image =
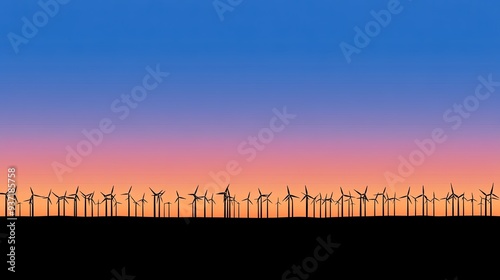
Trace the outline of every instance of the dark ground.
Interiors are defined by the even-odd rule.
[[[500,279],[500,217],[383,217],[312,219],[299,218],[261,219],[189,219],[189,223],[184,219],[110,217],[106,218],[60,217],[20,217],[16,222],[16,273],[9,273],[0,279],[129,279],[294,279],[440,279]],[[3,217],[0,231],[2,271],[7,272],[8,243],[1,233],[8,233],[7,222]],[[326,250],[321,243],[339,243],[338,249],[334,244]],[[300,272],[292,272],[293,265],[302,267]]]

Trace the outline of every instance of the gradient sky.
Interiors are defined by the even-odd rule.
[[[285,197],[287,185],[298,196],[306,184],[311,194],[328,193],[338,197],[341,187],[346,191],[368,187],[369,196],[385,188],[401,197],[410,185],[415,196],[424,184],[429,195],[434,191],[439,198],[445,196],[452,182],[457,193],[481,195],[478,189],[489,190],[493,182],[500,182],[500,113],[500,85],[465,118],[453,110],[444,118],[445,112],[473,98],[480,76],[500,82],[500,5],[495,1],[399,1],[399,10],[359,52],[351,55],[349,64],[339,45],[343,42],[355,46],[355,27],[363,28],[374,19],[370,11],[386,10],[395,1],[245,1],[219,17],[212,1],[73,1],[58,5],[58,9],[34,34],[15,49],[11,43],[12,33],[22,37],[24,16],[29,22],[44,9],[35,1],[8,1],[1,2],[0,31],[0,90],[2,108],[0,112],[0,176],[6,182],[8,166],[18,168],[18,195],[21,200],[29,199],[29,186],[44,196],[51,188],[56,194],[72,193],[77,185],[85,192],[109,192],[112,185],[120,195],[133,185],[132,194],[138,200],[144,192],[149,202],[152,198],[148,188],[165,190],[164,201],[174,201],[176,189],[184,198],[200,184],[199,194],[223,191],[227,182],[220,177],[228,162],[237,162],[240,170],[229,178],[232,193],[241,201],[250,191],[252,199],[257,196],[257,188],[271,195],[272,202]],[[67,147],[73,148],[86,139],[81,131],[96,129],[103,118],[108,118],[115,127],[81,162],[59,177],[53,163],[66,165]],[[110,105],[141,84],[148,67],[171,73],[122,120]],[[406,159],[418,148],[414,141],[430,138],[434,129],[442,129],[446,139],[411,172],[392,185],[387,179],[387,171],[399,176],[400,155]],[[258,150],[249,145],[248,138],[267,132],[275,110],[285,109],[295,117]],[[36,199],[37,215],[44,214],[45,202]],[[217,196],[216,214],[222,213],[221,196]],[[296,203],[296,215],[304,215],[303,204]],[[405,204],[399,203],[398,214],[405,214]],[[182,215],[190,215],[190,207],[185,203]],[[250,149],[256,151],[254,158],[248,158]],[[145,213],[151,214],[152,206],[148,205]],[[120,214],[125,214],[125,207],[120,206]],[[23,203],[23,215],[29,213]],[[437,210],[442,214],[444,202]]]

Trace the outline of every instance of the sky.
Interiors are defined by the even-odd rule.
[[[2,108],[0,112],[0,178],[7,183],[9,168],[14,167],[18,199],[24,201],[30,198],[30,187],[38,195],[74,193],[76,188],[101,200],[113,187],[119,202],[119,215],[127,215],[124,193],[132,186],[131,194],[135,199],[146,198],[145,215],[153,215],[151,188],[156,191],[164,190],[163,201],[174,203],[177,191],[183,197],[180,216],[191,216],[191,193],[199,186],[197,194],[210,196],[224,190],[228,184],[241,205],[241,217],[247,214],[243,200],[250,193],[253,202],[251,215],[256,216],[255,200],[259,190],[270,195],[273,207],[287,195],[286,187],[301,199],[306,185],[311,196],[327,194],[338,200],[341,186],[345,193],[365,190],[370,198],[385,188],[389,195],[404,196],[411,187],[411,195],[419,196],[423,185],[429,198],[446,196],[452,183],[456,193],[477,199],[500,179],[499,119],[500,93],[500,22],[498,1],[328,1],[200,0],[164,1],[89,1],[63,0],[21,1],[7,0],[0,3],[0,92]],[[35,196],[35,215],[46,215],[45,200]],[[305,203],[295,200],[295,216],[305,216]],[[214,195],[216,216],[222,216],[222,196]],[[406,215],[406,205],[403,198],[397,204],[397,215]],[[57,215],[56,197],[52,196],[50,215]],[[444,201],[438,201],[435,214],[444,215]],[[28,203],[22,202],[21,215],[28,215]],[[280,215],[286,214],[286,202],[281,202]],[[203,207],[198,204],[198,216],[203,215]],[[368,205],[367,212],[372,215],[374,208]],[[172,204],[172,217],[178,213]],[[467,203],[466,214],[472,210]]]

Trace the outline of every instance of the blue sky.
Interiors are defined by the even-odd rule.
[[[433,123],[446,108],[469,94],[477,82],[477,76],[497,72],[500,59],[499,3],[491,1],[400,1],[401,10],[359,54],[354,54],[348,64],[339,47],[340,42],[353,43],[355,25],[362,28],[373,18],[370,12],[385,9],[390,1],[244,1],[220,20],[211,1],[72,1],[59,7],[59,11],[15,54],[7,36],[10,31],[21,35],[22,17],[30,19],[41,8],[36,1],[24,2],[8,0],[2,2],[0,57],[2,61],[0,89],[4,92],[4,100],[12,104],[23,104],[22,108],[10,107],[14,110],[27,109],[19,122],[74,122],[72,118],[54,118],[62,114],[77,115],[84,120],[89,113],[104,114],[112,100],[122,92],[128,91],[143,75],[145,66],[159,64],[172,75],[148,108],[152,115],[142,114],[143,121],[162,121],[157,112],[174,110],[186,124],[203,120],[219,123],[225,119],[247,121],[240,113],[256,117],[263,115],[273,107],[286,104],[304,113],[303,123],[346,123]],[[0,115],[4,121],[12,111],[6,108]]]

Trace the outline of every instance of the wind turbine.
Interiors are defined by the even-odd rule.
[[[312,198],[308,193],[308,190],[306,185],[305,187],[305,192],[306,193],[302,192],[303,196],[301,200],[301,203],[305,198],[305,206],[306,218],[308,218],[308,211],[309,213],[308,209],[309,199],[313,199]]]
[[[87,204],[91,204],[91,199],[90,201],[92,194],[93,193],[86,194],[81,191],[80,192],[81,194],[84,199],[84,217],[87,217]]]
[[[130,217],[130,204],[131,200],[130,202],[131,194],[130,195],[132,187],[131,185],[128,191],[128,192],[121,194],[128,197],[125,199],[128,201],[127,205],[128,207],[127,212],[127,216]]]
[[[490,192],[487,194],[486,194],[482,191],[481,191],[485,196],[485,217],[487,214],[487,200],[489,196],[489,202],[490,210],[489,215],[492,216],[493,208],[493,202],[494,198],[495,200],[499,198],[496,194],[493,193],[494,189],[494,184],[493,182]]]
[[[363,216],[363,207],[364,209],[365,214],[366,212],[366,201],[368,200],[366,196],[366,194],[368,186],[366,186],[365,191],[362,193],[355,189],[355,192],[359,195],[357,199],[359,199],[360,205],[359,215],[360,217]],[[365,215],[366,217],[366,213]],[[326,216],[326,213],[325,214]]]
[[[17,204],[19,207],[19,215],[17,215],[17,210],[16,212],[16,216],[22,216],[22,209],[21,208],[22,202],[18,201]]]
[[[316,207],[316,200],[318,196],[317,194],[316,196],[312,198],[312,202],[311,203],[313,206],[313,218],[315,218],[316,213],[315,209],[316,211],[315,207],[316,209],[315,205]]]
[[[454,190],[452,185],[450,182],[451,191],[451,195],[450,193],[449,199],[451,199],[452,207],[451,205],[452,211],[452,216],[455,216],[454,211],[455,211],[454,202],[457,197],[457,196],[454,192]]]
[[[277,198],[276,207],[276,217],[279,218],[279,205],[281,204],[279,200],[279,198]]]
[[[260,188],[258,188],[259,195],[256,200],[257,204],[257,214],[258,218],[262,218],[262,209],[263,197],[264,199],[266,195],[261,192]]]
[[[103,197],[103,201],[101,201],[105,203],[105,215],[107,218],[108,214],[108,202],[109,200],[110,215],[113,216],[113,207],[112,202],[113,197],[114,185],[113,185],[110,193],[106,194],[105,194],[101,192],[101,193]]]
[[[74,212],[74,216],[76,217],[78,213],[77,208],[77,201],[80,200],[78,194],[79,186],[77,186],[75,193],[71,194],[68,195],[68,198],[73,199],[74,203],[73,208]]]
[[[164,208],[163,206],[164,213],[164,217],[167,217],[165,209],[165,205],[168,205],[168,218],[170,218],[170,208],[171,202],[167,201],[169,202],[166,202],[163,204]]]
[[[145,194],[144,192],[142,198],[137,202],[141,202],[141,205],[142,217],[144,217],[144,203],[147,203],[147,200],[145,198]]]
[[[420,198],[422,199],[422,216],[425,216],[425,203],[428,198],[427,197],[425,194],[425,190],[423,185],[422,187],[422,193],[416,197],[417,199]]]
[[[35,216],[35,214],[34,199],[35,195],[31,187],[30,186],[31,195],[29,199],[25,201],[29,202],[30,208],[30,216]]]
[[[243,201],[246,201],[247,205],[247,218],[249,218],[250,208],[250,204],[254,204],[253,203],[250,198],[250,193],[249,191],[247,198],[243,199]]]
[[[43,196],[37,195],[36,194],[33,196],[39,197],[43,199],[46,199],[47,201],[47,216],[51,215],[50,214],[50,204],[52,204],[51,200],[50,199],[51,194],[52,194],[51,190],[49,190],[49,192],[47,196]]]
[[[211,206],[211,218],[213,218],[213,204],[216,204],[215,200],[213,199],[213,195],[214,195],[212,192],[211,199],[210,197],[209,202]]]
[[[327,200],[329,204],[329,216],[331,219],[332,215],[332,203],[334,202],[333,197],[333,193],[332,191],[330,196]],[[366,207],[365,209],[365,216],[366,214]],[[326,217],[326,214],[325,215]]]
[[[272,192],[270,193],[265,195],[265,199],[264,202],[266,202],[266,218],[269,218],[269,203],[272,203],[272,201],[270,201],[269,197],[271,196]]]
[[[198,185],[193,193],[188,194],[192,196],[193,196],[193,202],[192,200],[193,208],[193,217],[197,218],[196,217],[197,213],[197,200],[199,200],[202,198],[196,195],[198,194],[196,194],[198,190],[199,186],[200,185]]]
[[[378,193],[375,195],[379,195],[382,196],[381,211],[382,209],[382,216],[385,216],[385,208],[386,192],[386,188],[385,186],[382,193]]]
[[[33,206],[32,208],[33,200],[33,196],[30,197],[30,198],[24,201],[24,202],[28,202],[29,206],[30,206],[29,213],[30,217],[33,217],[34,216],[32,210],[33,212]]]
[[[319,198],[315,201],[320,204],[318,208],[319,208],[319,218],[322,218],[322,207],[321,205],[323,201],[321,193],[319,194]]]
[[[341,208],[341,217],[344,217],[344,206],[343,201],[344,203],[344,197],[348,197],[344,194],[342,187],[340,187],[341,194],[340,198]]]
[[[160,201],[160,196],[161,192],[162,191],[158,192],[153,191],[151,187],[149,188],[152,193],[153,199],[153,216],[156,217],[157,215],[157,210],[158,212],[158,216],[160,216],[159,213],[161,208]],[[157,203],[158,201],[158,205],[157,207]],[[158,206],[158,210],[157,208]]]
[[[90,196],[89,203],[90,201],[91,209],[91,217],[94,217],[94,205],[96,205],[96,203],[93,198],[95,193],[95,191],[93,191]]]
[[[401,198],[406,198],[407,214],[408,217],[409,215],[409,204],[411,204],[410,194],[410,190],[411,186],[410,188],[409,186],[407,194],[399,198],[403,199]]]
[[[115,209],[115,216],[118,216],[118,205],[122,203],[121,202],[115,201],[114,205]]]
[[[206,202],[209,202],[209,198],[208,200],[207,195],[208,190],[206,190],[204,195],[201,197],[203,200],[203,210],[204,218],[206,218]]]
[[[60,212],[61,206],[60,204],[62,200],[63,205],[62,206],[63,212],[63,216],[65,216],[65,203],[70,203],[67,201],[66,192],[67,194],[66,190],[64,194],[65,195],[59,196],[53,192],[54,196],[56,196],[58,200],[57,199],[58,211],[58,216],[60,216]]]
[[[97,216],[100,217],[100,204],[102,204],[102,203],[99,199],[96,204],[97,206]]]
[[[474,201],[475,203],[476,199],[474,199],[474,196],[472,192],[471,194],[471,199],[469,200],[471,203],[471,208],[472,210],[471,215],[474,216]]]
[[[3,195],[4,196],[5,208],[5,214],[4,214],[6,218],[8,215],[8,192],[1,192],[0,195]]]
[[[288,216],[290,219],[290,209],[291,211],[291,217],[295,216],[294,215],[293,212],[294,209],[293,204],[293,199],[298,197],[290,193],[289,187],[287,185],[287,197],[286,195],[285,199],[288,203]],[[291,204],[290,203],[291,201]],[[290,207],[291,206],[291,209]]]
[[[433,198],[431,199],[432,205],[432,210],[433,208],[432,212],[433,214],[431,215],[435,216],[435,201],[439,200],[440,199],[436,198],[434,191],[433,194]]]
[[[140,204],[132,197],[130,198],[133,200],[134,206],[135,217],[137,217],[137,206]]]
[[[441,198],[441,200],[445,200],[445,216],[448,216],[448,206],[450,197],[450,193],[448,192],[444,198]]]
[[[217,195],[222,195],[223,197],[223,206],[224,218],[227,218],[229,216],[228,213],[228,206],[229,188],[229,183],[228,185],[224,191],[222,192],[217,193]]]
[[[178,191],[176,191],[177,198],[175,199],[174,203],[177,203],[178,209],[177,213],[178,215],[178,219],[180,216],[180,200],[185,199],[185,198],[179,195]]]
[[[378,202],[377,197],[378,199],[379,193],[377,193],[374,197],[374,198],[369,199],[372,200],[373,200],[373,205],[374,207],[373,216],[376,217],[376,205]]]

